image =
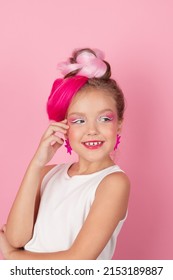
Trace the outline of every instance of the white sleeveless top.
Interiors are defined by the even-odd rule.
[[[41,200],[37,219],[34,228],[33,237],[25,246],[26,250],[34,252],[56,252],[69,249],[73,243],[85,221],[95,197],[95,193],[98,186],[104,177],[110,173],[122,171],[117,165],[111,166],[100,171],[86,175],[77,175],[70,177],[67,172],[72,163],[62,164],[56,166],[49,171],[43,179],[41,189]],[[105,247],[97,259],[102,260],[108,260],[112,258],[115,249],[117,237],[126,218],[126,217],[119,222],[113,234]]]

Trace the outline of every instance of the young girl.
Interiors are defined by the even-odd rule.
[[[6,224],[0,231],[0,247],[5,259],[34,259],[77,260],[111,259],[115,249],[117,237],[126,218],[129,193],[129,182],[128,178],[118,165],[114,163],[111,157],[111,152],[117,149],[119,142],[124,110],[124,99],[122,91],[114,80],[110,78],[111,74],[110,66],[104,59],[103,53],[96,49],[86,49],[74,51],[72,57],[66,62],[59,64],[59,68],[64,77],[55,81],[47,103],[47,110],[51,123],[41,139],[39,146],[28,167],[13,205]],[[69,154],[73,149],[78,155],[78,161],[71,164],[47,165],[64,142]]]

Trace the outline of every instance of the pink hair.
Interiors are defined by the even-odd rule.
[[[62,121],[65,117],[67,111],[71,101],[74,95],[87,83],[88,79],[87,77],[81,76],[74,76],[69,78],[63,79],[56,79],[53,84],[51,92],[47,102],[47,110],[48,116],[50,120],[58,121]]]
[[[70,60],[66,61],[67,62],[62,62],[58,64],[58,67],[61,73],[65,76],[69,73],[74,71],[78,70],[78,75],[84,76],[90,78],[99,78],[103,76],[106,72],[107,70],[107,66],[105,62],[103,61],[104,55],[100,50],[95,49],[95,54],[92,53],[87,51],[83,51],[77,55],[75,63],[71,63]]]

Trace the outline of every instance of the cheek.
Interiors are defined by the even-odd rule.
[[[80,137],[80,129],[77,129],[73,127],[70,127],[68,131],[68,137],[70,141],[76,140],[76,139]]]
[[[111,140],[113,143],[115,140],[117,134],[115,129],[115,131],[111,130],[113,131],[108,131],[106,134],[107,139]]]
[[[117,126],[115,122],[110,123],[109,125],[107,125],[103,128],[104,132],[107,136],[108,137],[116,137],[117,131]]]

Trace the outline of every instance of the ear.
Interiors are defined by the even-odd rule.
[[[123,124],[123,120],[119,120],[121,121],[118,121],[118,125],[117,132],[119,135],[121,133]]]

